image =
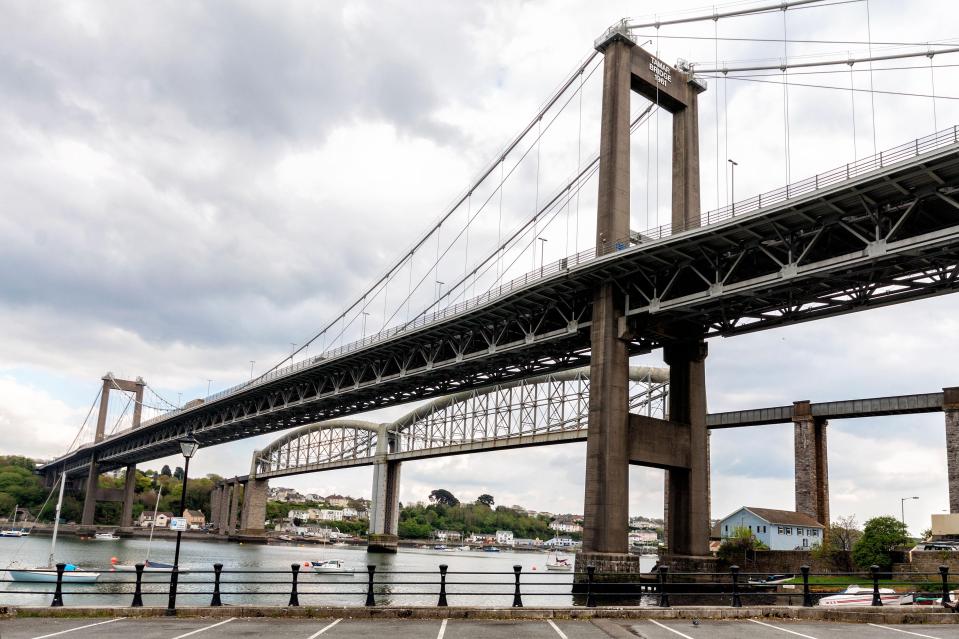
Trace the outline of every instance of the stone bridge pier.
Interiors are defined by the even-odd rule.
[[[369,525],[368,552],[396,553],[398,545],[399,497],[401,461],[387,461],[387,454],[397,451],[398,438],[387,430],[386,425],[381,425],[377,435],[376,461],[374,465],[372,496]]]
[[[99,465],[95,456],[91,461],[84,485],[85,494],[80,525],[91,527],[94,523],[95,510],[97,501],[122,501],[120,526],[127,528],[132,527],[132,513],[136,482],[135,478],[136,464],[126,465],[126,481],[123,489],[103,489],[99,487]],[[94,440],[96,444],[104,439],[111,391],[118,390],[134,394],[134,406],[132,418],[132,429],[140,427],[145,382],[140,377],[133,381],[116,379],[110,372],[102,378],[103,384],[100,396],[100,403]]]

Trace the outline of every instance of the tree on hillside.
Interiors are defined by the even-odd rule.
[[[177,466],[173,473],[173,477],[178,481],[182,482],[184,474],[184,471],[182,467]]]
[[[853,547],[852,554],[854,562],[862,569],[866,569],[873,565],[877,565],[884,571],[890,571],[893,559],[890,553],[897,547],[908,544],[910,540],[906,526],[896,518],[888,516],[881,516],[870,519],[866,522],[862,535]]]
[[[169,477],[172,476],[172,472],[169,466],[170,465],[164,465],[161,470],[160,473],[161,476],[165,476]]]
[[[457,506],[460,502],[452,493],[444,489],[436,489],[431,492],[429,496],[429,501],[432,503],[448,506]]]
[[[494,507],[494,499],[492,495],[486,494],[481,494],[476,500],[476,504],[484,505],[490,508]]]
[[[833,548],[837,550],[846,551],[850,551],[861,536],[863,532],[859,529],[859,525],[854,515],[838,517],[831,525],[829,531],[829,539]]]

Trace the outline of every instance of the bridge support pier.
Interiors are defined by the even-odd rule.
[[[949,503],[950,513],[954,514],[959,513],[959,387],[943,388],[943,410],[945,418],[945,425]]]
[[[251,477],[244,485],[243,506],[240,521],[240,528],[236,535],[251,540],[261,539],[265,542],[265,522],[269,483],[267,479],[258,479]]]
[[[825,419],[813,417],[809,401],[796,401],[793,406],[795,471],[795,510],[810,516],[828,528],[830,524],[827,451],[827,433],[826,428],[828,423]]]
[[[136,464],[129,464],[126,468],[126,473],[123,497],[120,526],[124,528],[131,528],[133,524],[133,504],[135,496],[136,480]]]
[[[370,527],[368,541],[368,552],[393,553],[397,552],[398,544],[399,497],[401,462],[395,461],[380,461],[375,464],[374,469],[372,500],[370,516]]]
[[[706,396],[705,373],[706,343],[699,339],[670,343],[664,349],[664,358],[670,369],[669,420],[688,425],[690,430],[689,469],[670,468],[667,474],[666,543],[670,555],[695,556],[709,555],[710,501],[709,456],[709,435],[706,424]]]
[[[232,495],[232,486],[226,481],[221,484],[221,495],[219,512],[217,517],[218,531],[219,535],[227,535],[230,507]]]
[[[95,460],[91,460],[88,470],[87,478],[85,482],[84,489],[85,493],[81,521],[81,526],[92,526],[94,522],[96,504],[99,485],[99,465]]]

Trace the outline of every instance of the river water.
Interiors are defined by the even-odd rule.
[[[223,604],[286,605],[290,599],[292,562],[301,565],[298,588],[300,605],[328,605],[363,606],[367,590],[367,565],[376,565],[376,605],[436,605],[440,563],[449,565],[447,588],[449,605],[510,606],[513,600],[513,565],[522,565],[521,588],[525,606],[572,606],[572,574],[545,570],[546,553],[507,551],[496,553],[403,548],[396,554],[367,553],[364,546],[343,547],[308,545],[256,545],[184,539],[181,544],[180,567],[194,572],[180,575],[177,604],[188,606],[209,605],[212,591],[212,564],[224,564],[221,589]],[[133,597],[133,574],[109,571],[111,557],[116,557],[121,564],[134,564],[145,559],[149,542],[144,539],[124,539],[117,541],[85,540],[65,535],[57,540],[57,561],[73,563],[84,569],[102,571],[97,585],[64,584],[64,605],[129,605]],[[45,565],[49,551],[50,537],[20,538],[0,538],[0,569],[16,563],[17,567],[30,568]],[[3,581],[0,585],[0,605],[49,605],[54,585]],[[149,574],[144,576],[144,606],[166,606],[169,575]],[[341,559],[355,574],[315,574],[303,561]],[[153,560],[173,563],[174,541],[155,539],[149,552]],[[277,574],[226,573],[231,570],[271,570]],[[656,561],[653,557],[642,557],[641,568],[647,572]],[[257,594],[230,594],[250,590]]]

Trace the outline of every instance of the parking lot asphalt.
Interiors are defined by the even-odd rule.
[[[959,625],[916,624],[912,625],[766,620],[697,621],[693,620],[601,620],[593,621],[546,620],[512,621],[480,620],[341,619],[187,618],[114,618],[110,619],[50,618],[15,618],[0,621],[0,639],[108,639],[133,637],[137,639],[238,639],[246,637],[267,637],[278,639],[559,639],[629,639],[746,639],[756,638],[857,639],[907,639],[916,637],[930,639],[959,639]]]

